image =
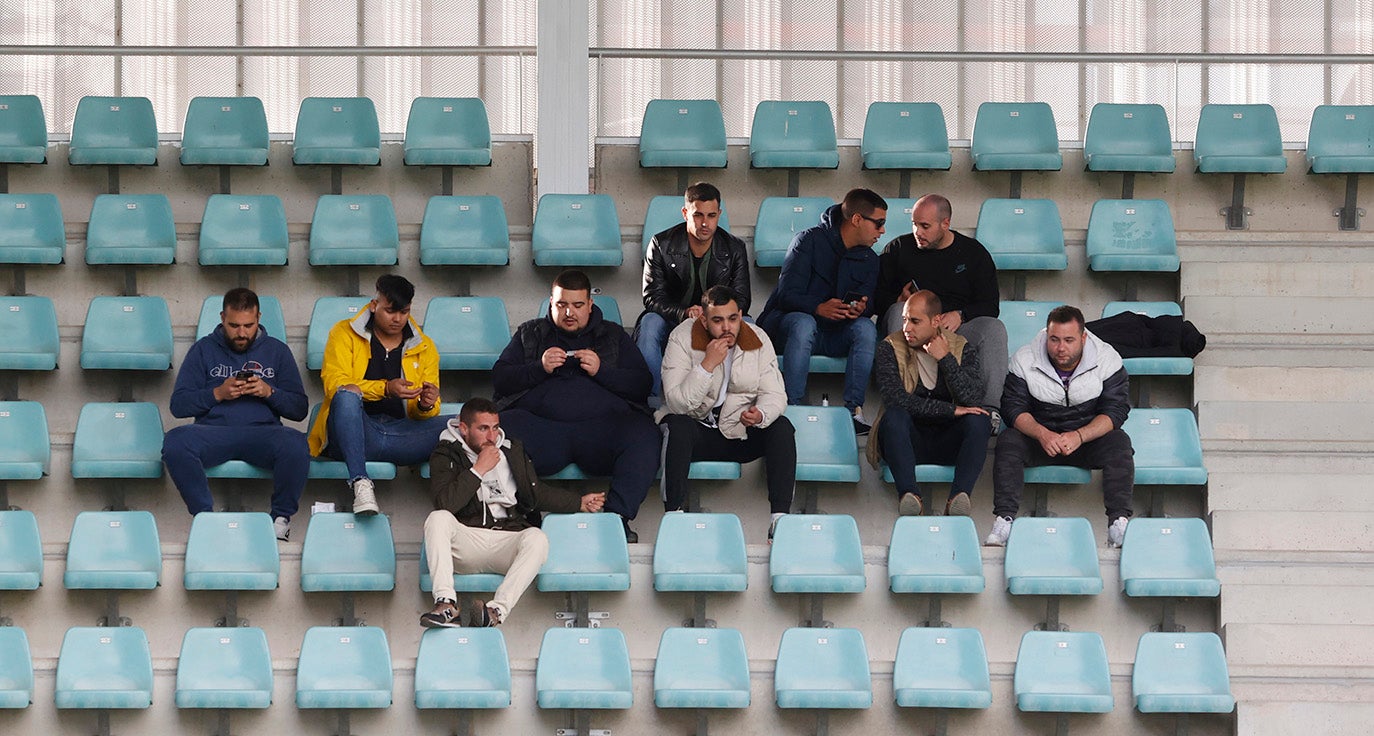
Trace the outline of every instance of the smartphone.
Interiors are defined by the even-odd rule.
[[[865,296],[864,294],[856,291],[848,291],[844,297],[843,301],[844,301],[852,306],[856,306]]]
[[[920,290],[920,288],[914,278],[907,283],[910,289],[913,293]]]
[[[235,379],[246,381],[252,379],[256,375],[253,371],[247,370],[240,370],[234,374]]]

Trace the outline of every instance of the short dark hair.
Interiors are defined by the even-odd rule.
[[[855,188],[846,193],[841,206],[841,213],[845,220],[849,220],[855,215],[869,216],[877,209],[888,210],[888,203],[874,191],[864,188]]]
[[[478,413],[499,414],[496,405],[490,400],[483,397],[473,397],[463,404],[459,414],[459,421],[466,425],[470,425]]]
[[[1080,332],[1084,330],[1085,320],[1083,313],[1078,308],[1068,305],[1061,305],[1051,310],[1048,315],[1046,324],[1047,328],[1050,324],[1064,324],[1074,322],[1078,324]]]
[[[705,308],[712,306],[723,306],[733,302],[738,305],[740,301],[739,297],[735,290],[728,286],[724,285],[716,285],[709,288],[704,292],[702,297],[701,306]]]
[[[586,291],[590,294],[592,288],[590,280],[586,273],[579,270],[570,269],[559,272],[552,285],[566,290],[575,291]]]
[[[933,205],[936,209],[937,215],[939,220],[948,220],[952,218],[952,206],[949,200],[942,195],[933,193],[922,196],[916,202],[917,207],[924,202]],[[913,207],[913,215],[915,208]]]
[[[924,307],[927,316],[932,317],[939,314],[943,311],[942,302],[935,292],[928,290],[918,290],[912,294],[908,301],[919,298]]]
[[[700,202],[715,201],[719,203],[721,199],[721,195],[719,189],[710,183],[704,182],[698,182],[687,187],[684,194],[685,202]]]
[[[256,293],[250,289],[243,287],[237,287],[227,292],[224,296],[222,306],[222,311],[244,311],[248,310],[259,311],[260,307],[259,299]]]
[[[415,291],[414,285],[404,277],[394,274],[384,274],[378,277],[375,286],[377,293],[383,297],[395,308],[400,309],[410,306],[413,300]]]

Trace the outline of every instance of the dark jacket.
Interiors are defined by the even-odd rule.
[[[295,420],[305,419],[308,409],[308,401],[295,360],[289,348],[281,341],[268,335],[260,324],[254,340],[243,353],[234,352],[225,339],[222,326],[217,325],[212,333],[196,341],[189,350],[180,367],[170,400],[170,411],[174,417],[194,417],[196,423],[219,426],[280,425],[280,417]],[[252,371],[273,387],[273,393],[266,399],[251,396],[220,402],[213,397],[213,390],[241,369]]]
[[[875,353],[874,373],[885,410],[901,409],[907,412],[916,420],[945,420],[954,418],[955,406],[977,406],[986,387],[977,347],[971,342],[964,344],[961,361],[951,353],[939,360],[938,380],[934,389],[928,389],[919,382],[913,391],[906,392],[898,366],[894,348],[887,339],[878,341]]]
[[[1022,347],[1013,355],[1002,398],[1001,413],[1006,426],[1014,426],[1018,415],[1028,412],[1041,425],[1054,432],[1069,432],[1085,426],[1100,414],[1110,417],[1114,429],[1122,428],[1130,410],[1128,376],[1120,357],[1108,344],[1086,331],[1083,355],[1066,388],[1060,380],[1046,353],[1046,331],[1042,329],[1031,343]]]
[[[964,321],[985,316],[997,318],[1000,312],[997,270],[991,255],[981,243],[975,239],[953,231],[954,240],[949,247],[937,250],[923,250],[918,248],[914,235],[907,233],[891,241],[880,256],[880,267],[875,302],[876,313],[881,315],[896,301],[905,285],[915,279],[918,288],[933,291],[941,299],[943,311],[962,311]]]
[[[458,441],[440,441],[430,457],[432,495],[435,509],[449,511],[462,523],[468,526],[518,531],[540,523],[540,512],[573,513],[580,509],[581,497],[575,493],[549,485],[541,481],[520,441],[507,436],[511,446],[504,450],[517,485],[516,505],[510,509],[510,517],[497,520],[486,513],[476,494],[482,482],[471,470],[472,464]]]
[[[682,222],[653,236],[646,251],[642,281],[642,293],[645,312],[659,313],[671,327],[681,323],[690,305],[692,277],[692,258],[689,246],[686,223]],[[703,291],[715,285],[729,286],[738,296],[738,303],[743,313],[748,314],[751,302],[749,266],[745,243],[719,227],[714,233]]]
[[[1183,357],[1194,358],[1205,348],[1206,339],[1191,322],[1176,315],[1166,315],[1151,317],[1132,312],[1124,312],[1116,315],[1087,323],[1086,328],[1112,346],[1123,358],[1146,357]]]
[[[781,321],[784,314],[795,311],[813,315],[820,304],[832,298],[842,299],[852,291],[870,298],[863,319],[875,313],[874,299],[878,275],[878,255],[869,247],[846,249],[840,235],[841,205],[834,205],[823,214],[818,225],[798,233],[787,251],[777,284],[758,319],[758,325],[771,334],[782,334]],[[851,320],[833,321],[816,316],[819,329],[838,329],[847,325]]]

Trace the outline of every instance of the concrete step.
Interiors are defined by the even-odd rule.
[[[1251,736],[1291,736],[1295,734],[1319,734],[1323,736],[1362,736],[1369,733],[1370,723],[1374,721],[1374,702],[1293,702],[1291,693],[1276,693],[1285,700],[1265,700],[1238,704],[1236,733]],[[1327,687],[1323,690],[1343,689]]]
[[[1374,332],[1374,321],[1369,316],[1374,313],[1374,299],[1367,296],[1278,297],[1272,296],[1230,296],[1207,294],[1185,294],[1183,306],[1185,315],[1207,336],[1229,333],[1256,336],[1282,336],[1333,335],[1369,337]]]
[[[1265,363],[1251,363],[1238,365],[1196,365],[1194,377],[1194,394],[1200,401],[1245,401],[1268,402],[1281,397],[1284,401],[1337,402],[1357,403],[1370,400],[1370,386],[1374,384],[1374,365],[1329,367],[1319,366],[1296,369],[1291,366],[1272,366]],[[1264,361],[1264,353],[1251,353],[1252,361]]]
[[[1224,584],[1220,598],[1220,620],[1224,625],[1242,624],[1360,625],[1370,622],[1370,611],[1374,609],[1374,585],[1310,585],[1298,583],[1279,585],[1246,585]],[[1371,572],[1367,567],[1357,566],[1360,572],[1367,576]],[[1311,568],[1302,570],[1311,574]]]
[[[1310,260],[1291,261],[1283,258],[1259,262],[1207,261],[1188,261],[1180,272],[1180,290],[1184,296],[1289,297],[1315,297],[1323,299],[1334,297],[1368,297],[1368,284],[1374,283],[1374,251],[1370,251],[1370,260],[1356,261],[1352,258],[1316,261]],[[1338,249],[1349,255],[1358,251]],[[1299,257],[1311,258],[1311,250]]]
[[[1213,511],[1212,516],[1213,543],[1216,550],[1249,550],[1269,552],[1280,551],[1344,553],[1374,553],[1374,512],[1360,511],[1276,511]]]
[[[1227,624],[1222,627],[1222,637],[1226,646],[1228,664],[1231,674],[1236,677],[1335,678],[1367,678],[1374,675],[1374,661],[1369,656],[1367,646],[1361,644],[1374,638],[1374,626],[1364,625],[1274,624]]]
[[[1211,511],[1271,511],[1296,508],[1313,509],[1343,509],[1357,507],[1374,487],[1374,474],[1356,474],[1272,473],[1218,470],[1219,460],[1208,455],[1206,459],[1209,468],[1208,507]]]
[[[1338,336],[1319,339],[1311,335],[1300,341],[1290,336],[1258,335],[1244,335],[1228,333],[1214,333],[1209,335],[1206,349],[1194,359],[1197,372],[1209,367],[1248,367],[1261,366],[1308,369],[1345,368],[1368,368],[1374,364],[1374,337],[1356,336]]]
[[[1257,554],[1223,550],[1217,554],[1218,576],[1224,587],[1283,587],[1300,588],[1304,586],[1342,588],[1356,588],[1374,585],[1374,558],[1369,558],[1367,563],[1307,563],[1293,560],[1293,555],[1279,551]]]
[[[1336,402],[1203,400],[1199,402],[1198,416],[1200,433],[1203,440],[1227,440],[1251,442],[1316,442],[1338,447],[1342,444],[1374,443],[1374,422],[1369,421],[1374,403]],[[1286,397],[1277,386],[1274,395]]]

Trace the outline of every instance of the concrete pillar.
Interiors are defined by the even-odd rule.
[[[589,3],[585,0],[560,0],[538,3],[537,55],[538,59],[538,116],[535,143],[538,195],[549,193],[583,194],[589,192],[589,88],[588,55]]]

